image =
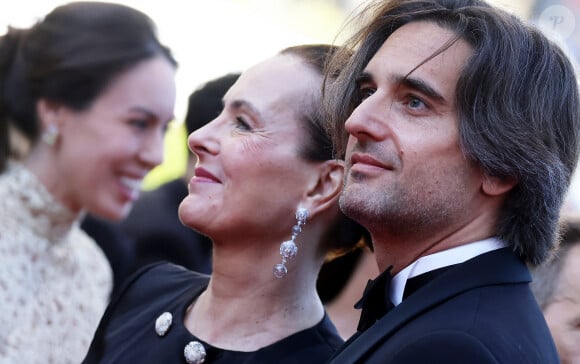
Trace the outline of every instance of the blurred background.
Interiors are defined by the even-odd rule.
[[[183,125],[189,94],[201,83],[226,73],[240,71],[288,46],[303,43],[340,43],[349,33],[349,29],[342,26],[350,13],[363,4],[362,0],[124,0],[116,1],[136,8],[146,13],[157,23],[159,37],[170,47],[180,64],[177,76],[177,102],[175,111],[176,119],[167,132],[165,162],[150,173],[143,188],[150,189],[181,174],[186,158],[185,132]],[[489,0],[489,1],[539,25],[547,35],[562,46],[578,68],[580,57],[580,0]],[[27,27],[57,6],[69,2],[60,0],[28,0],[10,1],[2,0],[0,4],[0,34],[4,34],[8,26]],[[580,210],[580,181],[576,178],[569,196],[568,208]]]

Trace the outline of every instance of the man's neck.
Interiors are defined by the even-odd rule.
[[[391,265],[393,266],[392,275],[396,274],[412,263],[418,260],[422,257],[466,245],[476,241],[482,241],[494,235],[490,233],[486,233],[479,236],[466,237],[462,238],[456,237],[446,237],[442,239],[433,239],[432,241],[424,240],[422,244],[418,244],[414,241],[396,242],[391,240],[387,242],[382,243],[373,239],[375,243],[375,251],[377,259],[377,264],[381,272]]]

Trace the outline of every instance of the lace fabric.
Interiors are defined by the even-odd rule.
[[[112,283],[112,276],[108,261],[98,246],[79,227],[80,215],[73,213],[56,201],[37,178],[22,165],[11,161],[6,171],[0,177],[0,303],[0,362],[51,363],[79,363],[85,355],[99,320],[107,304]]]

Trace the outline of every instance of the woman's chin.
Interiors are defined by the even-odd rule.
[[[126,218],[129,214],[133,206],[133,203],[125,203],[113,206],[103,206],[92,209],[88,209],[88,213],[95,216],[106,220],[115,222],[120,221]]]

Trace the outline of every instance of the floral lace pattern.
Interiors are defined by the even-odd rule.
[[[0,178],[0,363],[79,363],[85,355],[99,320],[107,304],[112,283],[111,270],[105,256],[95,242],[79,228],[79,217],[57,202],[34,175],[20,164],[12,162]]]

